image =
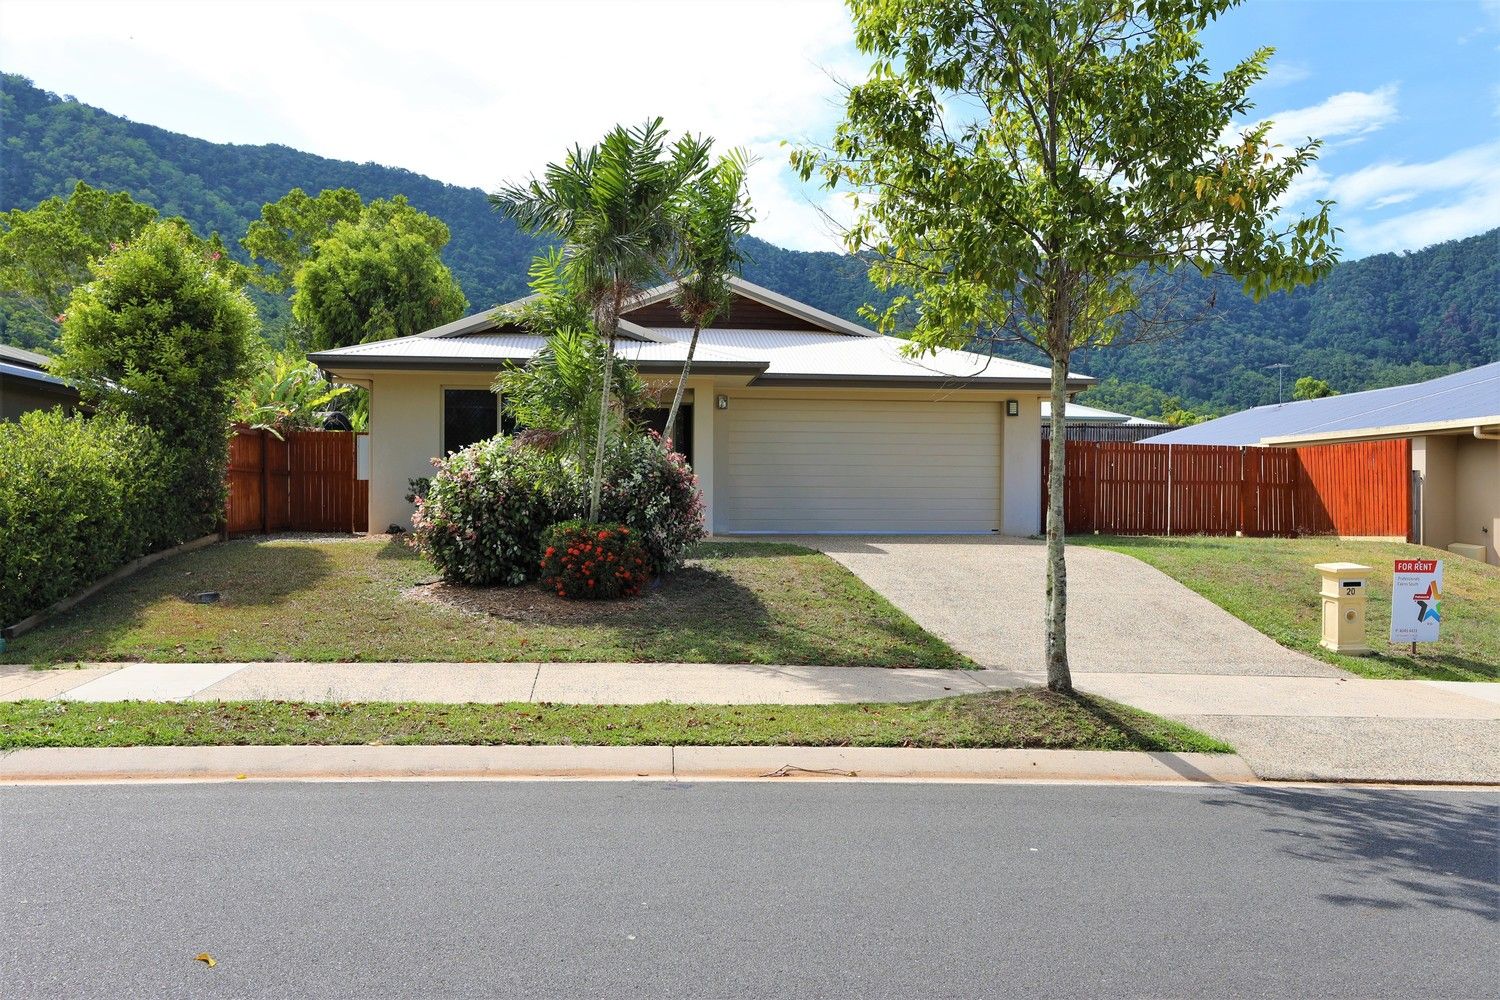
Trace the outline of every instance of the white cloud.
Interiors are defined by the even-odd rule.
[[[1336,94],[1313,106],[1288,110],[1266,116],[1272,123],[1270,138],[1272,142],[1290,146],[1298,145],[1310,138],[1327,140],[1348,140],[1370,134],[1397,120],[1398,115],[1396,103],[1397,84],[1389,84],[1372,91],[1348,91]]]
[[[1329,187],[1331,194],[1346,208],[1380,207],[1426,194],[1448,191],[1486,191],[1500,203],[1500,141],[1467,148],[1433,161],[1422,163],[1381,163],[1368,166],[1336,178]]]
[[[564,0],[524,6],[457,2],[335,4],[47,2],[7,0],[0,63],[45,87],[151,124],[220,142],[280,143],[335,158],[400,166],[453,183],[486,188],[540,169],[574,143],[590,143],[613,125],[663,115],[669,128],[713,134],[722,146],[744,145],[763,155],[751,188],[764,220],[755,235],[788,246],[834,250],[818,211],[788,169],[780,140],[825,135],[838,116],[838,78],[863,77],[846,12],[839,0],[758,0],[753,17],[731,0]]]
[[[1418,248],[1500,227],[1500,141],[1469,147],[1432,161],[1415,163],[1380,163],[1331,179],[1326,192],[1338,202],[1335,221],[1345,229],[1345,243],[1354,255]],[[1383,210],[1396,206],[1408,206],[1394,215]]]

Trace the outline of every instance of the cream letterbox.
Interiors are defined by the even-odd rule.
[[[1335,652],[1354,654],[1366,654],[1371,652],[1366,640],[1366,594],[1371,567],[1353,563],[1325,563],[1314,566],[1321,573],[1322,625],[1321,646]]]

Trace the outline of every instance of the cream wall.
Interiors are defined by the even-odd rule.
[[[1484,546],[1487,562],[1500,564],[1496,538],[1500,533],[1500,441],[1488,441],[1461,434],[1427,435],[1413,439],[1412,465],[1422,476],[1421,544],[1444,549],[1451,543],[1460,542]]]
[[[433,475],[432,459],[440,454],[443,419],[443,390],[449,388],[489,388],[494,376],[487,373],[380,373],[368,376],[371,380],[370,415],[370,531],[383,532],[391,523],[409,529],[412,507],[404,500],[409,479]]]
[[[1497,537],[1500,533],[1500,441],[1484,440],[1469,437],[1456,439],[1455,450],[1453,501],[1453,541],[1482,545],[1487,550],[1486,561],[1492,564],[1500,564],[1500,551],[1497,547]]]
[[[1011,396],[1019,402],[1019,416],[1013,417],[1003,416],[1003,457],[1002,534],[1028,537],[1042,531],[1041,488],[1041,395],[1029,396]]]
[[[1442,548],[1454,540],[1455,493],[1453,488],[1457,439],[1452,436],[1433,435],[1412,439],[1412,468],[1422,476],[1421,521],[1418,541],[1422,544]]]

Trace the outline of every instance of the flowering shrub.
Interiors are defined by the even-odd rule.
[[[705,538],[702,497],[696,477],[682,455],[670,450],[655,431],[622,441],[608,458],[600,512],[601,520],[619,522],[630,527],[646,550],[648,565],[653,575],[667,574],[681,567],[688,546]]]
[[[430,479],[426,496],[414,498],[412,542],[431,560],[448,580],[480,585],[517,585],[538,576],[537,556],[543,531],[572,514],[575,490],[570,485],[564,468],[544,454],[498,436],[433,462],[438,472]]]
[[[446,579],[478,585],[517,585],[538,576],[542,534],[553,525],[584,517],[588,511],[589,482],[586,468],[519,439],[493,438],[433,463],[437,468],[424,497],[414,494],[413,543],[434,563]],[[647,576],[665,574],[681,566],[687,547],[704,536],[702,500],[695,477],[681,455],[670,452],[657,435],[631,437],[616,444],[607,456],[601,499],[601,520],[625,526],[642,549]]]
[[[617,524],[592,524],[578,520],[571,520],[554,526],[544,534],[544,548],[539,562],[543,584],[565,598],[610,599],[637,595],[649,575],[644,547],[628,526]]]

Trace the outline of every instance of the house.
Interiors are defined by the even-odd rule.
[[[1042,367],[955,350],[909,358],[902,342],[737,278],[731,304],[701,337],[688,387],[680,442],[699,478],[714,533],[1035,533],[1040,522],[1040,419],[1050,373]],[[370,523],[376,527],[409,522],[408,479],[431,474],[430,457],[455,450],[500,431],[503,411],[489,386],[505,364],[526,362],[543,344],[543,339],[515,325],[500,307],[416,335],[316,353],[309,357],[333,379],[370,388]],[[640,296],[623,309],[617,355],[634,364],[648,383],[668,391],[680,372],[690,335],[671,301],[675,285],[664,285]],[[1069,375],[1069,389],[1085,389],[1093,379]]]
[[[1068,440],[1135,442],[1161,434],[1171,429],[1171,424],[1084,405],[1069,400],[1065,408],[1064,419]],[[1050,440],[1050,401],[1044,400],[1041,405],[1042,433],[1043,441]]]
[[[60,405],[70,410],[76,406],[79,398],[78,391],[47,371],[51,358],[11,346],[0,344],[0,420],[16,420],[26,412]]]
[[[1203,444],[1298,446],[1351,441],[1410,439],[1416,539],[1423,544],[1443,548],[1453,545],[1476,547],[1488,562],[1500,563],[1495,540],[1500,533],[1500,363],[1493,363],[1419,383],[1255,408],[1160,435],[1145,442],[1152,445]]]

